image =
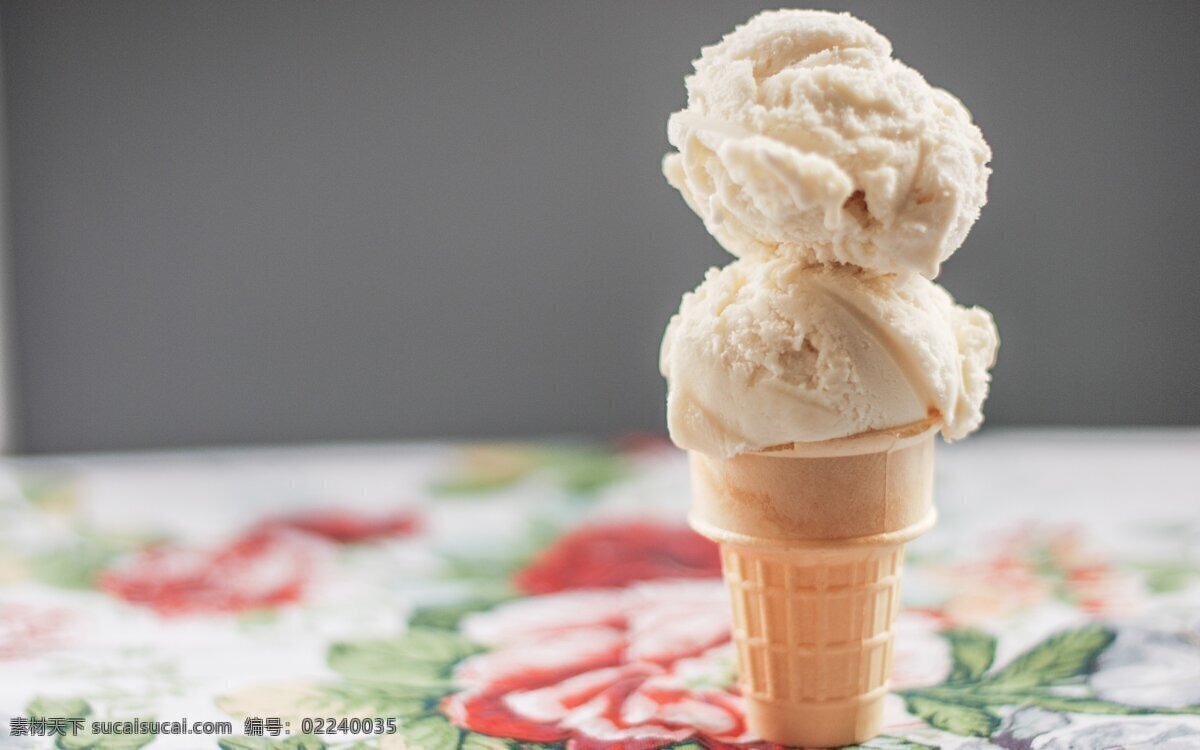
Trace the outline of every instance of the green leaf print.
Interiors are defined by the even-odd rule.
[[[1089,625],[1055,634],[1018,658],[995,674],[984,680],[982,684],[1009,690],[1014,690],[1059,684],[1074,678],[1081,678],[1092,671],[1096,658],[1115,640],[1114,632],[1100,625]]]
[[[1144,574],[1147,586],[1155,594],[1173,593],[1184,589],[1192,577],[1200,574],[1196,566],[1185,563],[1157,562],[1159,563],[1148,563],[1135,566]]]
[[[1027,693],[1023,695],[1026,703],[1037,705],[1048,710],[1071,713],[1114,715],[1200,715],[1200,706],[1178,708],[1133,706],[1108,702],[1092,698],[1084,698],[1038,693]]]
[[[218,740],[218,747],[222,750],[272,750],[273,746],[270,740],[264,738],[252,737],[231,737]]]
[[[466,601],[451,604],[426,607],[417,610],[409,620],[409,627],[415,627],[437,629],[452,631],[457,630],[460,622],[466,615],[487,610],[498,604],[512,599],[514,595],[510,593],[501,592],[490,596],[472,598]]]
[[[439,714],[430,714],[404,723],[398,730],[409,746],[426,750],[459,750],[463,732],[453,725],[443,716]]]
[[[995,643],[986,635],[971,631],[961,631],[945,634],[952,646],[954,665],[950,678],[941,685],[901,691],[909,710],[936,728],[964,736],[989,736],[999,722],[997,709],[1033,705],[1054,712],[1119,716],[1152,715],[1200,715],[1200,706],[1177,708],[1132,706],[1100,700],[1082,685],[1086,676],[1093,670],[1097,659],[1116,637],[1113,630],[1094,624],[1056,633],[1038,644],[995,673],[987,675],[995,650]]]
[[[446,497],[465,496],[499,491],[519,482],[538,466],[536,451],[529,445],[481,445],[465,448],[461,453],[455,466],[449,474],[432,485],[430,489],[435,496]]]
[[[625,477],[629,471],[620,457],[609,451],[590,448],[560,448],[545,451],[543,461],[545,466],[556,474],[562,486],[568,491],[578,493],[590,493],[600,489]]]
[[[50,473],[29,471],[21,474],[17,479],[21,492],[29,502],[43,511],[57,512],[64,515],[73,515],[78,508],[77,485],[75,478],[67,473]]]
[[[551,477],[568,493],[589,494],[628,475],[628,467],[619,455],[607,449],[583,446],[565,446],[542,448],[525,445],[478,446],[466,450],[459,467],[447,477],[433,484],[430,490],[436,495],[446,497],[473,495],[500,491],[543,472]]]
[[[140,549],[157,539],[152,536],[105,532],[101,533],[87,528],[79,528],[74,543],[47,549],[29,559],[29,570],[33,577],[42,582],[55,587],[80,590],[95,589],[97,576],[121,554]]]
[[[517,746],[513,741],[472,732],[464,732],[460,746],[461,750],[511,750]]]
[[[388,716],[402,719],[422,715],[433,710],[450,688],[404,685],[384,685],[372,683],[347,682],[324,686],[320,691],[326,703],[322,711],[338,716],[366,716],[371,717]]]
[[[501,490],[517,482],[520,477],[507,477],[475,476],[467,474],[448,478],[431,485],[430,490],[435,497],[451,497],[483,494]]]
[[[943,637],[950,643],[953,666],[947,682],[962,682],[976,680],[983,676],[992,665],[995,656],[996,642],[995,638],[978,630],[964,629],[944,632]]]
[[[61,750],[137,750],[149,744],[155,739],[155,735],[147,734],[117,735],[96,735],[85,729],[81,734],[61,736],[56,740],[55,747]]]
[[[26,706],[26,715],[31,718],[81,718],[89,716],[92,710],[87,701],[79,698],[63,698],[38,695]]]
[[[482,650],[479,646],[449,631],[426,628],[412,628],[398,638],[336,643],[331,646],[327,657],[329,666],[344,677],[365,682],[377,682],[416,685],[448,685],[453,666],[459,661]]]
[[[909,711],[918,716],[935,728],[962,736],[988,737],[1000,724],[1000,718],[987,710],[943,701],[914,694],[907,697],[906,702]]]
[[[117,551],[111,547],[89,542],[85,542],[76,546],[48,551],[35,557],[30,560],[30,571],[37,580],[55,587],[80,590],[86,590],[94,588],[97,575],[117,556]]]

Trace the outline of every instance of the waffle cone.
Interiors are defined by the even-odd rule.
[[[746,699],[749,728],[763,739],[787,745],[826,747],[863,742],[880,733],[892,659],[893,627],[897,614],[905,543],[930,527],[936,518],[932,502],[933,439],[938,425],[933,421],[814,444],[798,444],[723,460],[692,452],[693,509],[688,519],[696,530],[720,544],[724,576],[730,590],[740,686]]]

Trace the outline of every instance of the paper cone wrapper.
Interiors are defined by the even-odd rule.
[[[933,421],[821,443],[797,444],[725,460],[691,452],[693,507],[689,519],[695,529],[720,544],[724,576],[731,594],[740,686],[745,698],[749,728],[761,738],[781,744],[808,747],[829,747],[863,742],[880,733],[892,662],[893,626],[899,609],[899,589],[905,543],[931,527],[935,520],[932,498],[933,441],[938,424]]]

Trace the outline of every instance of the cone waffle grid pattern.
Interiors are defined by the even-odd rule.
[[[893,635],[891,631],[899,608],[899,583],[905,547],[901,544],[828,557],[797,552],[784,556],[722,544],[722,562],[733,605],[734,631],[742,690],[748,698],[775,703],[810,703],[850,699],[885,687],[891,671]]]

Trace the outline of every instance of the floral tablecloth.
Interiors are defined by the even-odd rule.
[[[634,438],[615,445],[413,445],[16,460],[0,465],[0,747],[123,750],[139,748],[419,748],[430,750],[769,747],[748,734],[736,689],[726,601],[715,548],[682,525],[688,497],[685,459],[656,438]],[[1110,433],[1001,431],[940,449],[937,490],[942,521],[910,548],[886,733],[867,748],[1200,748],[1200,431]]]

